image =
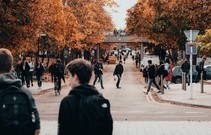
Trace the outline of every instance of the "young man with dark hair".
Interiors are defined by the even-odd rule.
[[[108,101],[108,99],[106,103],[102,102],[97,105],[98,104],[93,104],[99,101],[104,101],[94,86],[88,84],[90,81],[92,74],[92,68],[91,63],[85,60],[81,59],[76,59],[72,61],[66,66],[66,67],[70,81],[70,84],[72,88],[69,93],[68,96],[64,97],[60,105],[58,121],[58,135],[91,135],[95,134],[102,135],[112,135],[113,121],[111,117],[110,110],[110,105]],[[106,117],[105,116],[110,118],[103,119],[105,118],[101,119],[100,117]],[[99,111],[103,115],[97,115]],[[100,110],[96,111],[96,109],[97,108]],[[103,123],[106,121],[108,124]],[[99,97],[95,100],[96,98],[94,97]],[[90,104],[88,103],[92,102],[92,104]],[[95,105],[94,107],[92,106]]]
[[[155,85],[158,90],[158,93],[162,92],[160,90],[160,89],[155,80],[156,74],[156,68],[154,64],[152,64],[152,60],[148,60],[148,66],[149,64],[147,71],[148,71],[149,83],[147,90],[148,91],[144,94],[148,94],[148,93],[150,90],[152,83]]]
[[[11,72],[13,65],[13,57],[11,53],[8,49],[0,48],[0,107],[1,105],[0,112],[0,133],[3,135],[39,135],[40,129],[40,123],[39,114],[35,104],[35,101],[30,91],[26,88],[22,86],[21,80],[14,76]]]

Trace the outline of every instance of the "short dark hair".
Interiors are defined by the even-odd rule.
[[[0,73],[7,73],[11,71],[13,64],[13,58],[12,54],[10,50],[4,48],[0,48]]]
[[[86,60],[82,59],[76,59],[67,64],[66,69],[73,75],[71,76],[77,75],[80,84],[89,83],[90,80],[92,75],[92,67],[90,62]]]
[[[151,64],[152,64],[152,60],[148,60],[148,63]]]

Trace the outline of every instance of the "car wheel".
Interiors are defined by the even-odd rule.
[[[176,85],[177,84],[182,83],[182,78],[180,77],[176,77],[175,80]]]

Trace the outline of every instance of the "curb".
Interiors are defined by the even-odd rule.
[[[169,103],[170,104],[184,106],[189,107],[202,108],[207,109],[211,109],[211,106],[202,105],[198,105],[189,103],[186,103],[175,101],[163,99],[158,95],[156,94],[158,93],[152,92],[154,93],[150,92],[151,95],[154,100],[159,103]]]

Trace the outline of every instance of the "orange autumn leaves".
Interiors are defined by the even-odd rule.
[[[130,34],[134,34],[140,36],[147,37],[150,42],[164,46],[168,48],[176,47],[176,48],[180,47],[184,45],[186,41],[183,31],[184,30],[192,29],[196,29],[200,30],[200,34],[205,32],[205,30],[211,28],[211,4],[210,0],[138,0],[137,4],[130,9],[128,11],[127,26],[127,30]]]
[[[114,26],[111,20],[111,16],[105,11],[104,6],[108,6],[112,7],[117,5],[113,0],[46,0],[30,0],[24,1],[18,0],[14,1],[0,0],[0,47],[4,47],[17,49],[17,51],[27,51],[29,50],[33,52],[37,52],[37,43],[38,35],[44,33],[48,35],[49,49],[53,48],[62,49],[65,45],[72,48],[76,48],[81,49],[85,47],[90,47],[105,40],[104,33],[109,30],[112,30]]]

